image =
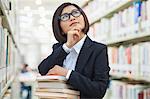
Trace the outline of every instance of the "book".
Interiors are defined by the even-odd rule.
[[[72,88],[74,88],[69,85],[63,82],[59,81],[49,81],[51,82],[45,81],[47,82],[38,82],[38,88],[49,88],[54,89],[52,88],[59,89]]]
[[[49,88],[45,89],[43,88],[39,89],[40,88],[36,89],[36,92],[43,92],[56,93],[56,92],[61,93],[69,94],[76,95],[80,95],[80,92],[78,91],[73,90],[69,89],[47,89]]]
[[[111,72],[114,73],[116,72],[117,73],[124,75],[130,73],[130,76],[134,78],[137,77],[143,77],[143,79],[147,78],[148,77],[150,77],[149,75],[150,71],[150,66],[149,68],[150,62],[150,51],[149,53],[150,49],[150,42],[144,42],[142,43],[126,45],[121,45],[117,47],[108,47],[108,51],[109,61],[111,68]],[[115,64],[115,68],[114,66]],[[145,79],[147,80],[149,79]]]
[[[2,17],[0,15],[0,69],[2,66],[2,62],[1,64],[2,58],[2,54],[1,56],[2,52]]]
[[[143,83],[143,84],[139,82],[129,81],[125,81],[111,80],[110,85],[111,97],[112,95],[111,99],[148,99],[150,98],[150,94],[148,98],[147,95],[148,97],[147,93],[148,93],[150,88],[149,85]]]
[[[39,98],[50,99],[59,99],[57,98],[66,99],[66,98],[73,99],[79,99],[79,96],[78,95],[74,95],[62,93],[55,93],[41,92],[35,92],[35,95],[39,97]]]
[[[66,81],[66,78],[64,76],[54,75],[49,75],[47,76],[38,76],[36,80],[39,81],[53,81],[57,80],[62,81]]]
[[[36,80],[37,80],[37,85],[38,85],[35,91],[35,96],[36,96],[41,99],[79,99],[80,92],[75,90],[71,90],[73,89],[73,87],[66,83],[66,79],[67,80],[64,76],[54,75],[49,75],[47,76],[38,76]]]
[[[37,77],[38,84],[38,88],[50,88],[55,89],[53,88],[60,89],[72,88],[70,85],[66,84],[66,78],[64,76],[54,75],[50,75],[46,76],[41,76]]]
[[[148,88],[144,90],[144,99],[149,99],[150,97],[150,88]]]
[[[146,6],[147,10],[146,8],[147,14],[147,19],[150,20],[150,10],[149,12],[150,6],[150,0],[149,0],[146,2]]]

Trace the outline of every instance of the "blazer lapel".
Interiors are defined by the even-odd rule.
[[[92,48],[90,48],[92,44],[92,40],[87,36],[82,48],[81,49],[81,50],[78,57],[75,69],[75,71],[81,72],[83,68],[84,67],[86,62],[87,62],[89,58],[92,53],[93,49],[92,51]]]

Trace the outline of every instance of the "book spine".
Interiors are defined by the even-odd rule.
[[[150,69],[150,60],[149,62],[150,58],[150,42],[143,42],[145,43],[141,43],[133,45],[124,45],[124,46],[122,45],[118,47],[108,47],[109,63],[111,64],[110,66],[114,64],[118,64],[119,67],[117,68],[113,68],[113,66],[111,71],[113,71],[114,69],[118,69],[114,71],[118,72],[117,71],[123,73],[121,74],[126,74],[128,72],[132,72],[131,75],[135,74],[136,76],[149,77]],[[131,66],[127,69],[128,66],[125,65],[129,65]],[[119,68],[119,71],[118,70]]]
[[[112,99],[148,99],[150,98],[150,94],[148,98],[148,94],[150,91],[148,90],[150,90],[149,86],[142,84],[135,84],[137,83],[133,84],[129,84],[128,82],[124,82],[115,80],[112,80],[110,84],[111,85],[110,88]]]
[[[139,18],[141,15],[141,3],[143,3],[139,0],[138,1],[134,1],[133,3],[135,11],[135,12],[134,16],[135,14],[134,23],[138,23],[139,19]]]

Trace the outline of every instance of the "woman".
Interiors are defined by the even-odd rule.
[[[47,75],[54,74],[64,76],[67,78],[67,83],[74,87],[75,89],[80,91],[80,98],[92,98],[96,99],[97,98],[99,99],[103,97],[106,91],[108,85],[109,77],[109,69],[110,71],[108,60],[107,49],[106,45],[99,43],[93,41],[86,35],[89,29],[89,25],[88,20],[85,14],[81,8],[75,4],[69,3],[64,3],[58,7],[54,14],[52,23],[53,25],[53,29],[54,35],[56,39],[59,43],[54,44],[53,46],[53,50],[52,54],[42,61],[39,66],[39,71],[41,75]]]

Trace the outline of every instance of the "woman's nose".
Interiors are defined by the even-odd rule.
[[[76,20],[75,19],[75,17],[71,15],[70,16],[70,21]]]

